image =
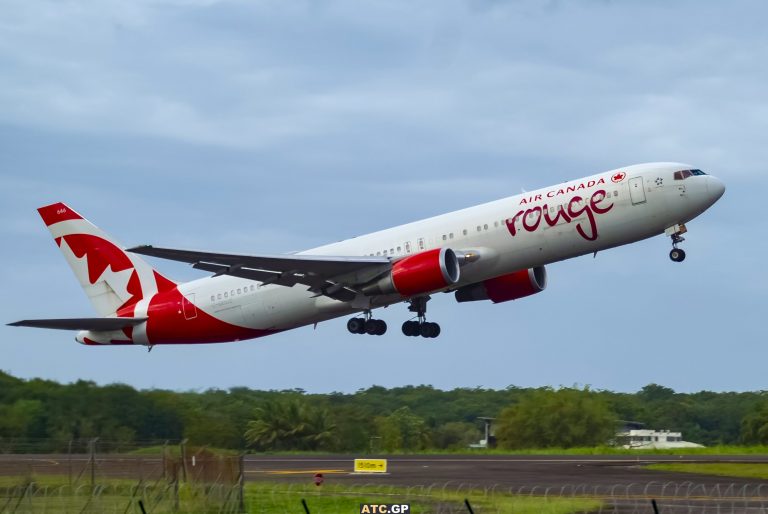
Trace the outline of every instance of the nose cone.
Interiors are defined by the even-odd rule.
[[[716,178],[712,176],[707,176],[707,192],[710,198],[711,203],[715,203],[724,193],[726,188],[723,182]]]

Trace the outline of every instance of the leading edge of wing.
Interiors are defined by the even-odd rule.
[[[301,254],[279,255],[254,255],[232,254],[154,247],[146,244],[126,250],[134,253],[188,263],[198,269],[213,272],[217,275],[230,275],[277,285],[292,287],[299,283],[306,285],[311,292],[342,301],[351,301],[358,295],[357,286],[367,283],[391,269],[392,263],[387,257],[371,256],[334,256]]]
[[[334,274],[339,271],[348,272],[374,265],[389,265],[391,261],[387,257],[367,256],[333,256],[300,254],[278,255],[253,255],[222,253],[155,247],[151,245],[141,245],[126,250],[133,253],[193,264],[199,262],[208,262],[232,265],[242,265],[270,271],[289,271],[311,267],[314,271],[325,274]]]
[[[119,317],[117,318],[75,318],[43,319],[23,320],[7,324],[10,326],[18,326],[40,328],[68,330],[114,331],[137,325],[147,320],[147,317],[132,318],[134,317]]]

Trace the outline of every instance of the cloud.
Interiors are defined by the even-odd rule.
[[[364,345],[348,339],[341,320],[243,345],[155,350],[152,354],[99,353],[61,344],[70,334],[0,329],[11,346],[5,366],[16,373],[69,379],[85,377],[178,388],[232,384],[350,390],[367,386],[368,361],[401,371],[388,384],[416,381],[451,386],[482,376],[487,385],[585,383],[627,390],[646,383],[651,368],[655,379],[677,388],[760,388],[760,354],[745,364],[737,358],[757,333],[767,279],[761,259],[766,249],[762,192],[768,183],[763,140],[768,128],[768,42],[764,3],[748,0],[726,7],[715,1],[654,2],[437,0],[429,2],[347,0],[297,1],[92,0],[88,1],[11,0],[4,3],[0,26],[0,198],[5,212],[0,231],[6,286],[2,307],[8,317],[86,315],[89,307],[73,280],[58,279],[66,270],[33,209],[49,201],[65,200],[122,241],[270,253],[302,249],[434,215],[635,162],[670,160],[692,163],[723,178],[729,187],[722,201],[689,226],[687,263],[675,269],[666,258],[670,241],[659,238],[585,258],[552,265],[547,294],[501,306],[454,305],[448,294],[436,297],[430,315],[446,324],[438,346],[417,346],[392,334],[386,345]],[[673,348],[676,355],[696,355],[718,373],[673,373],[657,362]],[[626,331],[627,312],[639,312],[650,321],[634,334]],[[71,367],[52,366],[29,358],[29,345],[38,345],[53,363],[72,362]],[[615,341],[625,346],[652,350],[636,357],[630,370]],[[120,375],[114,359],[148,369],[146,376]],[[401,305],[381,313],[395,329],[407,313]],[[173,276],[200,276],[181,265],[157,263]],[[699,350],[735,339],[733,355]],[[208,374],[211,359],[232,368],[225,378]],[[312,372],[318,359],[331,360],[326,378]],[[471,363],[466,375],[456,376],[454,362]],[[295,384],[297,358],[306,383]],[[183,356],[184,374],[171,373]],[[423,362],[435,363],[425,378]]]
[[[757,133],[765,128],[766,101],[762,89],[767,74],[750,65],[766,55],[765,41],[745,45],[758,35],[727,24],[715,36],[703,37],[698,22],[714,17],[717,5],[705,4],[696,9],[687,25],[658,19],[663,14],[674,21],[683,8],[593,3],[539,5],[535,2],[487,4],[452,2],[416,7],[406,2],[329,2],[319,3],[166,1],[63,3],[33,0],[11,3],[3,26],[1,97],[3,122],[69,131],[129,134],[242,149],[283,148],[308,141],[368,140],[377,132],[400,132],[414,139],[438,137],[453,145],[510,156],[548,154],[556,138],[560,156],[587,161],[597,154],[649,156],[663,154],[666,159],[693,147],[707,156],[708,162],[723,163],[733,154],[745,155],[743,142],[727,136],[734,131],[712,130],[713,124]],[[636,33],[645,20],[647,33]]]

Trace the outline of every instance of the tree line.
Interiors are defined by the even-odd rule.
[[[0,371],[0,448],[19,448],[22,441],[33,451],[64,451],[68,441],[96,438],[126,447],[165,441],[188,440],[190,444],[241,450],[272,451],[384,452],[464,449],[483,438],[481,417],[494,417],[498,446],[510,449],[591,446],[604,444],[612,439],[621,420],[642,422],[649,428],[682,431],[685,439],[707,445],[724,444],[768,444],[768,392],[713,392],[681,393],[653,383],[632,394],[576,387],[554,388],[522,388],[511,386],[505,389],[457,388],[446,392],[427,385],[387,388],[374,386],[351,393],[314,394],[299,389],[262,391],[239,387],[224,390],[212,389],[201,392],[178,392],[166,390],[138,390],[126,384],[99,385],[83,379],[68,385],[41,379],[22,380]]]

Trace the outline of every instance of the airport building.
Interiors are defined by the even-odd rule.
[[[617,434],[617,440],[622,447],[626,449],[666,449],[689,448],[699,448],[704,447],[703,445],[683,440],[681,432],[675,432],[667,430],[637,429],[628,429]]]

